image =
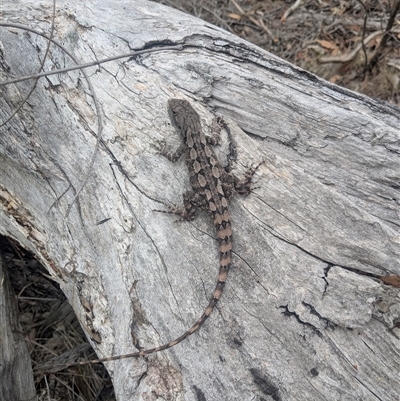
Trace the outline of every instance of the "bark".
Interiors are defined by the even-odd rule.
[[[174,165],[158,152],[165,141],[172,150],[179,146],[179,139],[170,123],[166,108],[167,99],[177,97],[188,99],[201,116],[204,129],[209,132],[213,117],[222,116],[229,124],[238,155],[233,172],[240,177],[249,165],[265,160],[256,175],[254,192],[245,199],[235,195],[230,204],[234,234],[234,262],[221,302],[200,331],[172,349],[143,359],[131,359],[107,363],[119,400],[146,400],[150,397],[173,400],[396,400],[400,364],[399,325],[400,304],[397,287],[384,283],[379,277],[399,274],[399,188],[400,152],[399,109],[325,82],[240,39],[202,21],[150,2],[71,0],[57,3],[55,36],[82,64],[139,49],[184,44],[182,50],[160,50],[86,69],[101,106],[104,127],[97,155],[85,187],[67,216],[68,209],[88,171],[98,135],[93,95],[80,71],[41,78],[27,105],[0,131],[1,186],[0,233],[10,236],[35,253],[64,291],[101,358],[135,351],[134,341],[144,348],[160,345],[182,334],[202,313],[213,290],[218,268],[218,251],[210,216],[202,212],[193,222],[177,222],[174,216],[153,211],[182,203],[182,194],[190,188],[184,159]],[[47,41],[32,33],[0,27],[2,80],[36,71]],[[17,21],[48,33],[51,10],[32,0],[20,2],[3,1],[2,21]],[[32,85],[31,80],[2,87],[0,116],[4,121]],[[44,69],[51,70],[74,64],[59,47],[53,45]],[[229,136],[224,132],[218,154],[225,163]]]
[[[2,253],[0,250],[0,278],[1,282],[0,301],[0,399],[3,401],[28,400],[36,400],[36,394],[30,357],[26,343],[22,334],[22,330],[18,321],[18,309],[15,295],[10,283],[7,272],[5,268],[5,261]]]

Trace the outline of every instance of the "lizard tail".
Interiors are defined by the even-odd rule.
[[[228,221],[227,224],[220,225],[217,229],[220,253],[220,266],[218,280],[211,299],[203,314],[195,323],[192,327],[179,337],[169,342],[158,347],[139,351],[132,353],[87,361],[83,361],[70,364],[68,366],[92,364],[135,357],[139,357],[165,350],[170,348],[181,342],[200,328],[208,317],[209,317],[222,295],[223,289],[228,276],[229,269],[231,262],[232,246],[230,225]]]

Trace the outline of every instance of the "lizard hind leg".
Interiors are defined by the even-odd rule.
[[[236,177],[234,177],[234,185],[237,192],[241,195],[248,195],[251,191],[252,190],[251,185],[252,179],[255,173],[260,166],[266,162],[262,161],[255,166],[251,167],[247,170],[243,179],[240,179]]]
[[[178,221],[186,220],[189,221],[194,219],[196,215],[198,208],[202,206],[205,202],[203,197],[193,191],[187,191],[183,196],[183,206],[174,207],[172,208],[166,204],[167,210],[153,210],[158,212],[165,213],[175,214],[181,217]]]

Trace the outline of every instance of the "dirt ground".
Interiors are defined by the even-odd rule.
[[[233,33],[288,61],[329,81],[355,91],[396,104],[400,102],[398,93],[400,66],[400,20],[397,14],[400,7],[400,0],[383,1],[349,0],[328,1],[322,0],[296,1],[268,0],[161,0],[158,2],[184,11]]]

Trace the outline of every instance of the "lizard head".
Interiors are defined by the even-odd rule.
[[[168,99],[168,111],[172,122],[176,129],[180,132],[184,138],[186,134],[186,128],[189,126],[195,127],[200,125],[200,119],[197,113],[190,104],[187,100],[181,99]]]

